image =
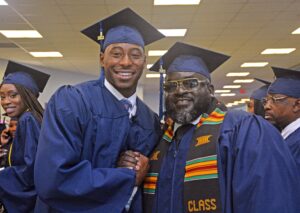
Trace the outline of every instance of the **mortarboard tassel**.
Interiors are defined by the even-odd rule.
[[[101,53],[104,39],[103,30],[102,23],[100,20],[99,25],[99,36],[97,38],[98,42],[99,40],[100,51]],[[104,71],[102,67],[100,65],[100,78],[103,78],[104,76]]]
[[[163,61],[161,57],[160,62],[160,67],[159,71],[160,75],[160,86],[159,101],[159,119],[162,120],[163,118],[163,90],[164,74],[165,72],[162,66],[163,65]]]

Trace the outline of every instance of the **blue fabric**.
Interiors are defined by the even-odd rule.
[[[200,74],[206,77],[206,78],[211,79],[210,76],[210,72],[205,63],[200,57],[191,55],[181,55],[177,57],[176,57],[167,70],[167,72],[195,72]]]
[[[259,116],[251,115],[245,112],[239,111],[231,111],[226,114],[222,127],[217,151],[218,155],[218,171],[220,186],[223,213],[272,213],[276,212],[295,213],[300,212],[299,202],[300,197],[299,172],[287,146],[278,132],[273,126]],[[193,131],[188,131],[180,144],[175,156],[174,145],[170,145],[169,152],[164,159],[158,180],[158,187],[156,191],[163,196],[155,198],[156,205],[153,212],[165,213],[174,212],[183,213],[182,202],[184,168],[186,161],[185,157],[189,143],[185,143],[190,139]],[[161,183],[160,179],[169,180]],[[171,162],[169,158],[173,158]]]
[[[267,96],[268,89],[269,85],[265,85],[261,87],[254,91],[253,92],[250,97],[250,98],[255,99],[261,101],[262,99],[263,98]]]
[[[30,75],[24,72],[14,72],[16,73],[11,73],[4,77],[2,84],[16,84],[21,85],[30,90],[33,94],[37,96],[39,94],[39,90],[37,85]]]
[[[296,98],[300,98],[300,80],[296,78],[295,79],[289,78],[277,78],[270,86],[268,92],[268,93],[273,94],[282,94],[287,96]]]
[[[33,212],[36,200],[36,191],[35,191],[33,175],[34,169],[34,164],[40,129],[40,125],[31,112],[25,112],[19,119],[18,124],[13,143],[12,156],[11,158],[12,162],[12,167],[9,167],[0,172],[0,198],[9,213],[16,213]]]
[[[285,140],[295,160],[298,166],[298,170],[300,171],[300,128],[298,128],[298,129],[288,136]]]
[[[108,45],[115,43],[126,43],[135,44],[139,46],[144,47],[145,46],[143,38],[141,34],[133,27],[125,26],[126,25],[122,25],[120,26],[119,26],[109,29],[106,35],[105,34],[104,47],[103,51],[104,50],[105,50]]]
[[[103,79],[91,81],[75,86],[65,86],[59,89],[48,102],[44,117],[36,160],[35,175],[36,188],[39,196],[35,212],[122,212],[132,193],[135,181],[135,171],[125,168],[116,168],[116,163],[120,153],[128,149],[135,150],[147,155],[152,151],[159,138],[159,123],[158,118],[141,100],[137,99],[137,112],[133,120],[129,120],[128,113],[117,99],[104,87]],[[141,212],[141,193],[139,189],[133,200],[131,207],[131,212]]]

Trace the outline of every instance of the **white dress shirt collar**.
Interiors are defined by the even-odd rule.
[[[281,134],[284,139],[285,139],[291,134],[299,128],[300,128],[300,118],[297,119],[288,125],[282,130]]]

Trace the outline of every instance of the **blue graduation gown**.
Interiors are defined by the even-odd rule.
[[[300,171],[300,128],[298,128],[298,129],[288,136],[285,140],[295,160],[298,166],[298,170]]]
[[[31,112],[29,111],[22,114],[18,121],[17,129],[15,133],[15,137],[13,141],[12,153],[11,158],[12,166],[6,168],[0,172],[0,195],[1,201],[5,206],[8,212],[10,213],[21,212],[19,213],[29,212],[33,212],[35,204],[36,198],[36,191],[35,191],[33,175],[34,169],[34,163],[36,154],[38,139],[40,131],[40,125]]]
[[[116,168],[117,159],[122,151],[129,150],[136,150],[148,156],[158,141],[160,130],[158,116],[151,111],[141,100],[137,99],[137,114],[131,121],[127,112],[122,105],[104,86],[104,80],[100,79],[83,83],[76,86],[64,86],[55,93],[47,104],[38,147],[35,169],[35,180],[38,196],[35,212],[118,212],[122,212],[132,193],[135,182],[135,171],[125,168]],[[130,207],[132,212],[141,212],[141,194],[139,189]]]
[[[218,172],[222,209],[222,213],[293,213],[300,212],[299,203],[300,196],[299,175],[296,168],[296,165],[288,149],[281,136],[274,127],[259,116],[252,115],[248,113],[240,111],[229,111],[226,115],[223,122],[217,148]],[[160,169],[154,202],[153,212],[160,213],[173,212],[184,213],[183,194],[183,180],[185,172],[184,170],[186,162],[185,156],[187,155],[189,143],[183,143],[192,139],[193,127],[184,135],[178,148],[175,150],[174,141],[170,146]],[[199,191],[200,194],[202,189],[193,189]]]

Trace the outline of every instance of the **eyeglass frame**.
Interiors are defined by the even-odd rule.
[[[196,89],[194,88],[198,88],[201,83],[211,84],[210,83],[207,78],[202,80],[201,80],[197,78],[187,78],[185,79],[177,80],[173,80],[164,82],[163,87],[164,91],[169,93],[173,93],[174,92],[180,87],[184,88],[186,90],[190,91]],[[189,80],[196,80],[198,84],[198,85],[192,88],[186,88],[183,84],[182,82],[187,81]],[[176,83],[176,87],[175,89],[171,91],[167,91],[165,88],[165,87],[169,82],[172,83]]]
[[[273,100],[272,101],[271,103],[274,104],[279,103],[283,101],[289,97],[287,96],[276,97],[272,96],[269,96],[262,98],[261,101],[264,107],[268,102],[269,101]]]

